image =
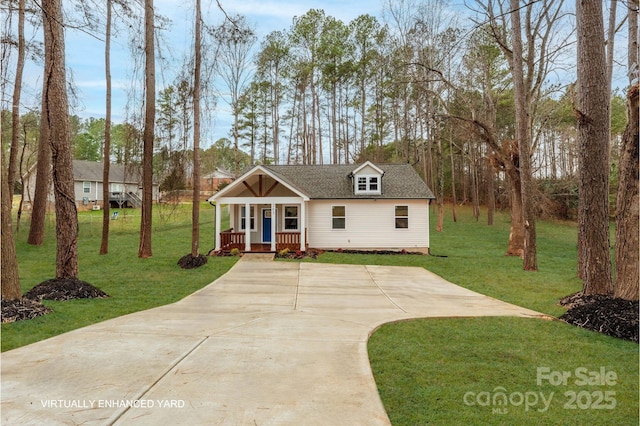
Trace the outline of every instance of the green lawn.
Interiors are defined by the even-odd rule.
[[[191,205],[178,206],[175,210],[169,206],[154,206],[154,227],[152,240],[153,256],[148,259],[138,259],[140,209],[122,209],[117,220],[111,221],[109,253],[102,256],[98,254],[101,240],[102,212],[79,212],[80,235],[79,240],[79,278],[99,288],[111,296],[105,299],[89,299],[60,302],[48,301],[43,302],[54,309],[53,313],[31,320],[2,325],[2,352],[91,324],[126,314],[175,302],[210,283],[227,271],[238,259],[231,257],[211,257],[206,265],[192,270],[182,270],[176,262],[191,250]],[[23,225],[17,236],[17,250],[22,288],[24,292],[41,282],[55,276],[55,260],[56,254],[54,220],[52,216],[48,218],[49,225],[43,245],[38,247],[26,244],[28,227]],[[201,207],[201,253],[207,253],[214,245],[214,218],[211,206],[203,203]]]
[[[394,425],[517,425],[524,424],[547,425],[638,425],[638,345],[571,326],[559,321],[497,317],[486,318],[422,319],[386,324],[371,335],[368,347],[371,364],[383,403]],[[469,209],[461,208],[458,222],[452,222],[449,210],[442,233],[431,232],[431,256],[405,255],[384,256],[325,253],[318,258],[317,262],[417,266],[424,267],[450,281],[475,291],[557,317],[566,310],[557,304],[560,298],[581,289],[581,282],[576,277],[576,250],[577,232],[575,223],[537,221],[537,232],[539,272],[523,272],[521,259],[504,256],[509,233],[509,216],[498,214],[492,227],[474,220]],[[602,368],[617,375],[617,380],[604,385],[582,384],[581,375],[599,374]],[[547,379],[537,384],[538,367],[554,375],[570,373],[565,384],[550,385]],[[501,392],[509,398],[507,404],[499,405]],[[543,400],[550,401],[546,410]],[[432,215],[432,231],[436,219]]]
[[[488,317],[483,318],[434,319],[409,321],[383,325],[369,339],[369,355],[380,395],[393,425],[638,425],[638,345],[573,327],[559,322],[533,319]],[[508,398],[505,404],[500,397],[501,393]]]
[[[558,321],[498,317],[491,318],[422,319],[383,325],[369,340],[369,355],[382,400],[394,425],[453,424],[638,425],[638,345],[573,327]],[[209,283],[228,270],[238,258],[220,257],[210,258],[208,265],[194,270],[182,270],[175,262],[190,251],[190,207],[185,205],[173,212],[165,206],[155,209],[152,259],[137,259],[139,210],[123,210],[118,220],[112,222],[110,254],[98,256],[101,228],[101,212],[80,213],[80,277],[110,294],[111,298],[48,303],[56,312],[33,320],[2,325],[2,350],[8,350],[80,327],[128,313],[176,301]],[[492,228],[472,219],[470,210],[461,208],[458,222],[452,223],[448,210],[443,232],[431,232],[431,256],[403,255],[384,256],[325,253],[315,262],[422,266],[450,281],[481,293],[554,316],[560,316],[565,310],[556,303],[560,297],[580,290],[582,284],[576,277],[576,227],[574,223],[537,222],[539,272],[523,272],[521,259],[504,256],[509,230],[508,215],[499,213]],[[51,228],[42,247],[25,245],[27,229],[24,225],[19,234],[17,247],[23,291],[54,276],[55,244]],[[201,252],[209,250],[214,238],[213,213],[208,205],[202,205]],[[605,384],[582,384],[580,374],[599,374],[603,369],[606,374],[615,374],[617,380],[608,379]],[[553,376],[568,374],[566,382],[554,385],[544,378],[538,383],[538,368]],[[507,403],[499,405],[501,392],[507,396]]]

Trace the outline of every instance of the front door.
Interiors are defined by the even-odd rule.
[[[272,223],[272,213],[270,208],[268,209],[262,209],[262,243],[271,243]]]

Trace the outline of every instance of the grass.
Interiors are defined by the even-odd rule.
[[[109,254],[99,255],[102,212],[79,212],[79,259],[80,269],[79,278],[99,288],[111,296],[105,299],[89,299],[60,302],[44,301],[46,305],[55,309],[53,313],[32,320],[2,324],[2,351],[12,349],[88,325],[126,314],[175,302],[210,283],[223,274],[236,262],[237,258],[227,257],[211,257],[206,265],[192,270],[183,270],[177,264],[178,259],[191,251],[191,205],[181,205],[174,210],[169,206],[154,206],[154,227],[152,239],[153,257],[146,259],[137,258],[139,239],[140,209],[122,209],[119,218],[110,223]],[[48,227],[43,245],[38,247],[25,244],[28,227],[23,225],[17,236],[17,250],[22,290],[26,291],[43,281],[55,277],[55,233],[52,217]],[[206,253],[213,245],[214,221],[210,206],[203,204],[201,208],[201,252]]]
[[[393,425],[512,424],[558,425],[579,424],[602,425],[638,425],[638,345],[571,326],[558,321],[501,317],[483,318],[422,319],[386,324],[372,334],[368,346],[371,367],[383,402]],[[415,266],[424,267],[454,283],[487,295],[557,317],[566,311],[558,303],[559,298],[581,290],[581,282],[576,278],[577,232],[575,222],[537,221],[538,262],[539,272],[523,272],[521,259],[504,256],[509,234],[509,216],[498,214],[492,227],[474,220],[469,209],[462,208],[457,223],[446,217],[443,233],[431,232],[431,256],[406,255],[384,256],[361,254],[325,253],[316,262]],[[576,385],[578,367],[590,372],[613,371],[618,379],[615,385]],[[551,386],[547,381],[537,385],[537,367],[546,367],[555,372],[571,372],[566,385]],[[538,399],[537,407],[493,404],[493,399],[502,390],[517,404],[519,396]],[[551,403],[545,411],[540,392],[548,400],[552,392]]]
[[[638,345],[570,326],[563,323],[533,319],[488,317],[471,318],[415,320],[383,325],[369,339],[369,355],[380,395],[393,425],[525,425],[638,425]],[[580,375],[593,376],[601,372],[602,367],[607,374],[615,373],[616,380],[598,381],[606,384],[584,384]],[[557,374],[570,373],[565,383],[543,379],[538,383],[538,368],[544,368],[555,379]],[[500,406],[500,391],[510,399]],[[543,398],[550,402],[546,410]],[[520,404],[524,397],[530,402]]]
[[[383,325],[371,336],[368,349],[372,367],[382,400],[394,425],[453,424],[546,424],[638,425],[638,345],[573,327],[558,321],[498,317],[483,318],[422,319]],[[179,258],[190,251],[190,209],[185,206],[172,213],[157,208],[153,240],[154,257],[147,259],[137,259],[139,217],[134,210],[125,210],[117,221],[111,222],[110,255],[99,256],[101,212],[88,212],[80,214],[80,278],[93,284],[110,294],[111,298],[46,303],[54,308],[54,313],[33,320],[2,325],[2,351],[14,348],[86,325],[128,313],[176,301],[209,283],[230,268],[237,258],[211,258],[209,264],[194,270],[182,270],[175,264]],[[524,272],[521,259],[504,256],[509,230],[508,215],[498,214],[492,228],[473,220],[470,210],[461,208],[457,223],[446,217],[443,233],[431,232],[432,256],[401,255],[387,256],[324,253],[316,262],[415,266],[424,267],[452,282],[499,299],[555,316],[565,312],[556,302],[561,297],[580,290],[582,284],[576,277],[576,225],[571,223],[541,221],[537,223],[539,272]],[[23,291],[53,276],[55,271],[55,243],[51,228],[42,247],[27,246],[25,229],[18,234],[18,253]],[[583,385],[576,381],[576,368],[592,372],[614,372],[617,377],[615,384]],[[566,384],[552,385],[547,380],[537,383],[537,367],[571,374]],[[201,242],[213,241],[213,216],[203,205]],[[493,404],[493,398],[503,391],[512,399],[505,405]],[[533,401],[534,392],[538,397],[537,405],[516,404],[520,395]],[[552,400],[546,411],[540,397]]]

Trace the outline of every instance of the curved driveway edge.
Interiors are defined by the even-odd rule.
[[[373,329],[386,322],[417,317],[486,316],[506,315],[540,317],[544,315],[481,295],[455,285],[419,267],[397,267],[251,261],[247,255],[227,273],[208,286],[177,303],[109,320],[2,354],[2,424],[75,424],[94,425],[113,424],[132,425],[163,424],[208,425],[323,425],[348,424],[389,425],[389,420],[379,397],[369,365],[366,342]]]

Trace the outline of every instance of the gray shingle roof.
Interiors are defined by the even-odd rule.
[[[77,181],[102,181],[103,177],[103,163],[83,160],[73,160],[74,178]],[[126,169],[124,165],[114,164],[110,164],[109,171],[109,182],[126,183],[136,183],[140,182],[140,174],[138,170],[131,167]]]
[[[382,181],[382,195],[354,195],[352,179],[350,173],[361,165],[355,164],[345,165],[268,165],[262,166],[272,172],[285,182],[306,194],[312,199],[348,199],[359,198],[400,199],[435,199],[433,193],[416,172],[410,164],[375,164],[385,172]]]

